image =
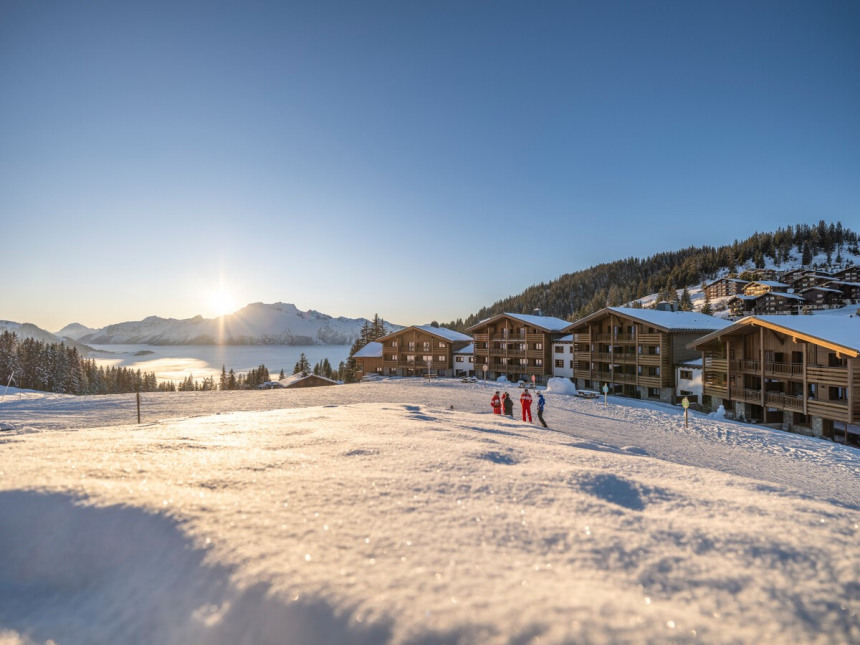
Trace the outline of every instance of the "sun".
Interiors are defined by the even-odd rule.
[[[209,295],[209,308],[219,317],[223,316],[230,313],[236,309],[236,300],[228,290],[224,288],[220,288]]]

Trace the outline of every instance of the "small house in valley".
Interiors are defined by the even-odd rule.
[[[381,342],[373,341],[369,342],[352,356],[355,362],[355,377],[360,380],[364,376],[371,374],[381,375],[383,371],[383,347]]]

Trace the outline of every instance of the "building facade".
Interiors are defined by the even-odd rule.
[[[442,327],[426,325],[408,327],[378,339],[382,346],[382,374],[388,376],[454,376],[455,366],[455,352],[469,345],[473,340],[467,335]]]
[[[705,314],[615,307],[604,309],[574,323],[567,329],[573,336],[574,381],[579,389],[600,390],[605,384],[613,394],[674,403],[676,399],[676,377],[675,364],[698,358],[697,351],[689,349],[686,344],[707,333],[728,326],[728,322]]]
[[[556,339],[553,343],[553,377],[566,378],[573,380],[574,372],[573,347],[573,335],[569,334]]]
[[[555,317],[502,313],[480,322],[468,329],[474,340],[474,354],[476,375],[495,380],[502,376],[511,381],[533,381],[544,384],[553,374],[553,359],[552,348],[555,340],[564,335],[563,330],[571,323]]]
[[[701,352],[703,361],[704,397],[710,397],[712,408],[720,404],[737,419],[759,422],[808,435],[833,438],[836,431],[847,432],[856,428],[860,417],[860,317],[854,316],[748,317],[694,341],[690,346]]]

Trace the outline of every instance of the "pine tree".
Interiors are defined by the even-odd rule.
[[[693,306],[692,299],[687,288],[688,287],[684,287],[679,301],[679,309],[682,311],[693,311]]]

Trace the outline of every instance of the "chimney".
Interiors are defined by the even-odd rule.
[[[542,310],[539,308],[535,308],[533,311],[533,315],[538,316],[542,316]]]

